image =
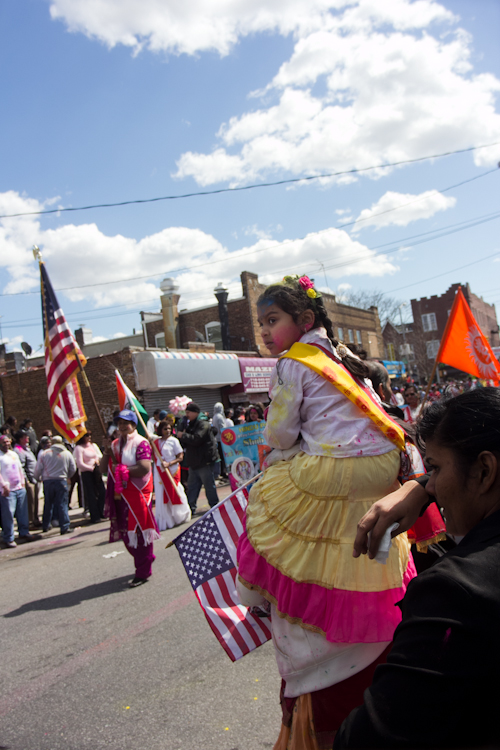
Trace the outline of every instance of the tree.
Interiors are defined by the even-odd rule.
[[[363,309],[368,309],[373,306],[377,307],[382,328],[388,321],[395,325],[401,325],[400,307],[405,303],[402,300],[390,297],[380,290],[375,289],[373,290],[347,290],[335,295],[337,302]]]

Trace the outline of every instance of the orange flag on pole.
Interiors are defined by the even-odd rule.
[[[472,314],[461,288],[459,286],[448,320],[435,362],[441,362],[482,379],[500,380],[500,365],[495,357],[489,344]]]

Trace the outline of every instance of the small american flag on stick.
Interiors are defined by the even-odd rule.
[[[234,661],[249,653],[270,639],[271,633],[266,621],[251,614],[248,608],[239,601],[236,585],[236,551],[239,537],[242,533],[247,500],[242,490],[238,490],[220,503],[173,541],[178,551],[190,582],[212,630],[229,657]]]

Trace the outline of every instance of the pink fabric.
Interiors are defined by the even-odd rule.
[[[244,532],[238,542],[238,572],[242,579],[248,583],[258,586],[260,591],[269,593],[276,604],[278,611],[301,623],[313,626],[325,633],[327,640],[333,643],[370,643],[391,641],[395,630],[401,619],[401,611],[395,604],[404,597],[408,583],[417,574],[411,554],[401,587],[378,592],[358,592],[335,589],[327,589],[316,584],[298,583],[278,571],[255,551]]]
[[[97,462],[97,465],[99,462],[99,458],[95,446],[91,443],[85,446],[81,445],[77,445],[74,450],[73,456],[79,470],[82,471],[93,471]]]

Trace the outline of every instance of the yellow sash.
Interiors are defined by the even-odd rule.
[[[307,366],[336,387],[370,419],[384,435],[402,451],[405,449],[405,434],[403,429],[389,418],[383,409],[376,404],[370,397],[354,380],[346,369],[332,360],[323,352],[315,346],[302,343],[295,343],[287,353],[282,358],[290,358]]]

